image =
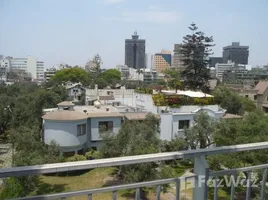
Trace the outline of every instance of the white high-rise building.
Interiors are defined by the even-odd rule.
[[[10,71],[22,73],[27,74],[28,77],[31,77],[32,81],[35,81],[40,82],[44,81],[44,62],[42,61],[38,61],[37,58],[30,56],[29,56],[25,58],[19,58],[7,57],[4,59],[0,61],[1,68],[4,68],[5,66],[6,72],[10,72]]]

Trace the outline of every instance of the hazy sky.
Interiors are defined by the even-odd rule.
[[[234,41],[240,41],[241,45],[250,45],[249,65],[267,64],[268,60],[268,0],[152,0],[0,0],[0,53],[6,56],[23,57],[30,55],[35,56],[44,61],[47,68],[63,62],[73,65],[83,65],[98,52],[103,60],[105,68],[111,68],[118,64],[124,64],[124,40],[130,37],[136,29],[141,38],[146,39],[146,52],[153,54],[165,49],[172,50],[173,44],[182,42],[182,37],[189,32],[187,27],[191,22],[195,22],[199,28],[209,36],[213,36],[216,45],[213,49],[215,56],[221,56],[223,46],[230,44]]]

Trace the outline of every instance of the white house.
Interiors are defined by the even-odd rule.
[[[89,148],[97,149],[100,143],[101,139],[100,135],[102,130],[112,132],[116,134],[119,130],[122,122],[123,116],[115,107],[109,106],[102,106],[98,103],[93,106],[76,106],[70,102],[66,101],[58,104],[58,108],[48,109],[44,110],[46,114],[42,117],[43,119],[43,124],[42,137],[44,142],[49,145],[53,140],[59,145],[61,153],[67,156],[72,155],[76,153],[81,153],[85,150]]]
[[[126,105],[133,109],[137,112],[149,112],[160,116],[161,121],[160,128],[160,138],[164,140],[172,140],[176,135],[180,136],[184,136],[184,132],[182,127],[192,126],[194,122],[194,116],[198,113],[202,111],[206,112],[212,117],[218,119],[224,116],[226,112],[226,110],[215,104],[207,105],[204,106],[200,105],[182,105],[178,108],[173,108],[169,106],[156,106],[152,94],[146,94],[138,93],[133,90],[128,90],[124,88],[115,90],[100,90],[96,88],[92,89],[86,91],[87,100],[91,99],[92,100],[101,99],[99,98],[106,95],[110,95],[114,98],[111,101],[121,102],[121,104]],[[185,91],[178,91],[176,92],[171,90],[169,91],[161,91],[162,94],[167,95],[178,95],[187,97],[192,98],[200,98],[209,97],[213,98],[213,96],[201,92]],[[110,101],[102,101],[102,103],[106,103]]]

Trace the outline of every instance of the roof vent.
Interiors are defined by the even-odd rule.
[[[87,110],[83,110],[84,113],[87,113]]]

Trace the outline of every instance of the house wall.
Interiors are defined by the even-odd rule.
[[[262,104],[268,104],[267,98],[268,96],[268,90],[266,90],[263,95],[259,95],[258,93],[257,98],[257,102],[256,103],[258,107],[262,108]]]
[[[99,132],[99,122],[112,121],[113,121],[113,133],[118,133],[121,126],[121,122],[122,118],[120,117],[108,117],[104,118],[92,118],[90,119],[91,135],[91,142],[94,141],[100,141],[101,139]]]
[[[165,113],[160,115],[160,139],[162,140],[166,140],[170,141],[173,137],[173,117],[171,113]]]
[[[181,113],[164,113],[160,114],[161,121],[160,124],[160,139],[169,141],[175,138],[175,136],[182,137],[184,137],[184,131],[183,129],[179,129],[179,121],[182,120],[189,120],[190,122],[189,127],[193,126],[194,122],[194,116],[199,113],[201,112],[205,112],[211,117],[215,119],[219,119],[224,115],[225,111],[226,110],[219,111],[215,111],[211,109],[205,108],[201,108],[203,109],[195,112]]]
[[[152,98],[152,95],[148,94],[146,94],[134,93],[133,96],[134,105],[133,106],[146,110],[148,111],[146,112],[150,112],[154,114],[157,114],[158,112],[157,106],[155,106]]]
[[[62,151],[74,151],[78,149],[78,150],[84,147],[84,145],[87,141],[87,136],[89,127],[87,125],[87,134],[81,136],[77,136],[77,125],[87,123],[87,120],[71,121],[54,121],[44,120],[44,141],[47,145],[51,143],[51,141],[55,141],[60,147]]]

